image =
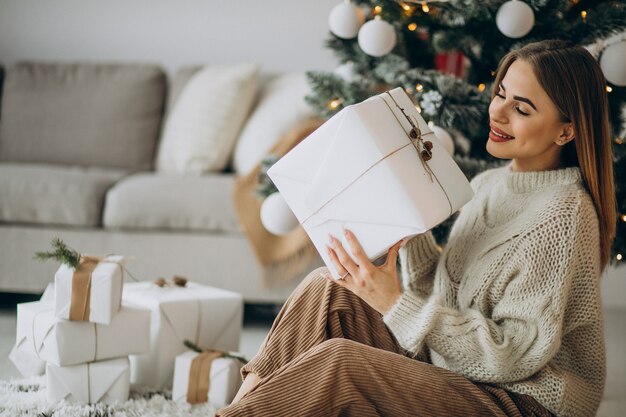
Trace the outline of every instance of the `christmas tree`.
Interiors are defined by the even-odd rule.
[[[460,167],[469,179],[486,169],[503,164],[486,152],[485,143],[489,131],[488,110],[495,71],[500,60],[506,53],[531,42],[547,39],[566,39],[586,47],[599,61],[606,77],[614,140],[615,172],[618,213],[617,235],[611,261],[618,264],[626,254],[626,148],[624,135],[626,124],[626,4],[622,1],[548,0],[463,0],[433,1],[356,0],[339,4],[329,11],[330,35],[325,45],[334,51],[340,63],[334,72],[307,72],[312,92],[306,99],[322,117],[330,117],[346,106],[359,102],[393,87],[401,86],[413,99],[422,115],[443,142],[448,142]],[[453,218],[432,231],[440,242],[444,243]],[[269,194],[267,178],[260,193]],[[267,159],[264,164],[269,165],[276,159]]]

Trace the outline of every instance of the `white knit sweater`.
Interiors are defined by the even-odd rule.
[[[513,172],[510,165],[479,174],[471,183],[476,195],[462,210],[452,229],[445,249],[441,253],[430,232],[413,238],[400,251],[401,268],[405,291],[383,319],[405,349],[417,353],[424,347],[429,350],[433,364],[455,372],[477,382],[489,383],[513,392],[530,395],[558,416],[593,416],[601,400],[606,375],[603,323],[599,292],[600,264],[598,219],[592,200],[583,187],[579,168],[571,168],[539,172]]]

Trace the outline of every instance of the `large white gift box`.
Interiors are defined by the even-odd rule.
[[[241,384],[240,368],[244,364],[236,358],[220,357],[209,362],[209,369],[204,369],[204,364],[200,361],[203,359],[200,353],[193,351],[188,351],[176,357],[172,396],[174,401],[197,403],[199,398],[205,395],[210,403],[220,408],[231,403]],[[204,379],[201,381],[190,382],[190,373],[194,360],[198,361],[193,365],[199,368],[193,375]],[[196,400],[188,401],[189,395]]]
[[[76,270],[63,263],[55,274],[55,313],[57,317],[68,320],[86,321],[104,324],[110,324],[113,317],[120,310],[123,279],[124,256],[112,255],[100,258],[86,256],[86,262],[81,263]]]
[[[112,404],[125,402],[129,398],[130,380],[130,369],[128,357],[125,357],[70,366],[58,366],[48,363],[46,369],[47,391],[47,399],[50,404],[62,400],[74,403],[86,404],[99,403]]]
[[[18,303],[17,313],[16,345],[18,349],[58,366],[65,366],[125,356],[134,353],[141,353],[148,352],[150,347],[150,311],[143,308],[124,305],[109,325],[105,325],[87,322],[73,322],[57,318],[54,314],[54,302],[40,302]]]
[[[146,307],[152,311],[150,330],[151,345],[149,353],[141,355],[131,355],[131,383],[150,386],[159,389],[172,387],[175,357],[189,349],[183,344],[186,339],[202,348],[234,351],[238,350],[243,318],[243,300],[240,294],[225,290],[188,282],[185,287],[175,286],[160,287],[151,282],[140,282],[125,284],[123,295],[123,301]]]
[[[340,240],[351,255],[349,246],[342,232],[343,228],[350,229],[356,236],[370,260],[375,260],[386,254],[391,246],[403,238],[423,233],[444,221],[473,197],[473,192],[466,177],[426,123],[402,88],[396,88],[357,104],[348,106],[331,118],[274,164],[267,173],[310,238],[334,277],[339,275],[325,248],[330,232]]]

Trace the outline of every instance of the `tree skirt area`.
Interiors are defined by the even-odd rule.
[[[179,417],[212,417],[217,409],[209,404],[192,405],[185,403],[179,403],[171,400],[171,391],[158,391],[151,389],[131,388],[129,401],[114,405],[97,404],[87,405],[78,405],[62,401],[52,404],[48,404],[46,398],[46,383],[44,376],[0,382],[0,417],[19,417],[23,416],[34,417]]]

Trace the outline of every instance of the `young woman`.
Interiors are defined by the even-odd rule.
[[[584,48],[561,41],[544,41],[528,45],[505,56],[499,66],[489,109],[490,131],[486,149],[493,156],[512,161],[504,167],[485,172],[471,180],[476,196],[461,211],[443,251],[438,248],[430,232],[392,246],[385,264],[377,267],[368,260],[353,233],[345,231],[354,260],[335,237],[330,240],[328,250],[343,280],[332,279],[325,268],[313,271],[288,299],[256,357],[241,370],[245,380],[233,404],[219,411],[220,416],[467,416],[593,416],[601,400],[605,379],[605,360],[599,278],[608,261],[615,230],[616,212],[605,80],[597,62]],[[400,256],[402,284],[397,277],[396,259]]]

